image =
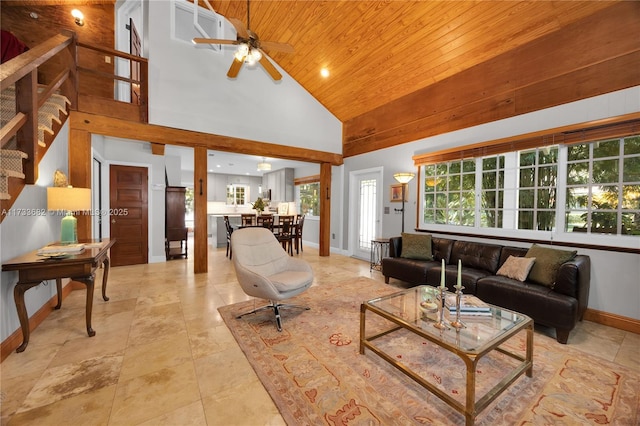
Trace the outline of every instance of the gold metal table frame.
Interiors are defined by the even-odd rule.
[[[464,415],[466,426],[474,424],[476,416],[483,410],[523,373],[532,378],[533,370],[533,321],[525,315],[495,306],[490,305],[493,322],[506,325],[495,329],[495,334],[481,337],[476,348],[467,348],[453,337],[459,332],[453,326],[443,333],[431,324],[437,322],[438,312],[425,316],[419,305],[425,294],[436,295],[435,287],[427,286],[420,286],[362,303],[360,311],[360,355],[365,353],[366,347],[442,400],[450,406]],[[401,329],[406,329],[460,357],[466,365],[466,401],[464,405],[431,383],[372,343],[376,339]],[[493,350],[501,352],[521,362],[490,390],[476,401],[476,368],[480,359]],[[370,336],[366,336],[366,316],[367,310],[393,323],[394,327]],[[525,356],[508,351],[499,346],[523,330],[527,330]],[[476,321],[482,321],[486,324],[487,319],[476,319],[467,316],[464,320],[469,326]]]

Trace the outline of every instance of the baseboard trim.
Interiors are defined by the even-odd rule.
[[[29,327],[32,332],[37,326],[43,322],[54,309],[57,304],[57,294],[56,294],[29,318]],[[20,327],[0,344],[0,362],[4,361],[8,356],[12,352],[19,347],[23,340],[21,328]],[[71,283],[64,286],[63,285],[62,294],[63,301],[75,288],[87,288],[80,283]],[[75,287],[74,284],[76,284],[80,287]]]
[[[585,312],[583,319],[619,329],[635,333],[640,334],[640,320],[639,320],[610,313],[587,308]]]

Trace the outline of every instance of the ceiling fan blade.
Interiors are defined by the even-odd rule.
[[[232,24],[236,30],[239,37],[243,38],[244,39],[248,39],[249,35],[247,29],[243,23],[239,20],[235,18],[228,18],[228,19]]]
[[[193,43],[200,44],[220,44],[231,45],[235,45],[239,43],[237,40],[215,39],[205,38],[193,38]]]
[[[260,40],[260,47],[269,50],[278,51],[286,53],[294,53],[294,47],[287,43],[274,42],[270,41],[264,41]]]
[[[260,63],[265,69],[268,73],[273,79],[273,80],[277,81],[281,80],[282,76],[278,70],[275,67],[269,60],[265,54],[263,53],[262,57],[259,61]]]
[[[232,78],[236,78],[244,62],[245,57],[243,57],[241,61],[235,58],[234,59],[227,73],[227,77]]]

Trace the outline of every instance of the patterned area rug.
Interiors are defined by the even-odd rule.
[[[219,308],[220,313],[286,421],[290,425],[351,425],[464,424],[464,416],[367,349],[364,355],[359,355],[359,308],[362,301],[399,290],[363,277],[347,281],[315,286],[289,302],[311,307],[309,311],[283,310],[283,332],[277,332],[272,313],[267,311],[237,320],[235,316],[253,309],[254,301],[244,302]],[[575,425],[594,424],[635,425],[639,423],[638,374],[626,368],[578,351],[545,336],[534,334],[534,369],[532,378],[521,376],[475,419],[478,425]],[[431,382],[464,404],[465,392],[465,368],[460,358],[407,332],[395,332],[375,342]],[[514,361],[495,350],[478,363],[476,395],[481,396],[496,383]],[[522,332],[505,345],[512,351],[523,353],[526,333]],[[367,334],[372,329],[367,315]]]

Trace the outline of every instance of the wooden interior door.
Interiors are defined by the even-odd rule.
[[[141,56],[142,49],[140,36],[137,31],[132,18],[130,18],[129,26],[130,36],[130,54],[137,56]],[[131,104],[141,105],[140,96],[140,85],[132,83],[131,86]],[[132,80],[140,81],[140,65],[138,62],[130,61],[130,68],[131,66],[130,75]]]
[[[111,250],[111,266],[118,266],[148,263],[148,170],[144,167],[110,165],[110,237],[117,239]]]

